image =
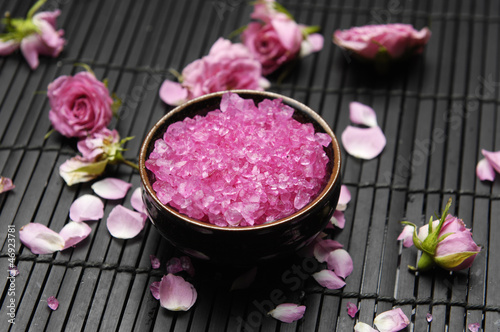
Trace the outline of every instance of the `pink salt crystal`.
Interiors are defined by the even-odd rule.
[[[251,99],[245,100],[234,94],[228,93],[222,96],[220,109],[208,113],[205,117],[197,116],[170,125],[162,138],[155,142],[155,147],[146,163],[146,167],[155,174],[156,180],[152,185],[160,201],[193,218],[221,226],[250,226],[273,221],[287,216],[302,208],[318,195],[325,184],[328,173],[326,166],[329,160],[322,147],[331,143],[331,137],[327,134],[314,132],[312,124],[302,124],[292,118],[294,110],[279,100],[264,100],[256,107]]]

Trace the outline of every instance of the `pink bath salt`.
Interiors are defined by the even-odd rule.
[[[221,226],[250,226],[274,221],[294,213],[312,201],[323,188],[329,175],[327,168],[329,160],[323,148],[332,143],[329,134],[315,133],[312,123],[303,124],[292,118],[294,110],[278,99],[272,100],[266,99],[255,106],[252,99],[244,99],[233,93],[223,94],[220,109],[209,112],[206,116],[196,116],[170,125],[163,136],[154,143],[154,147],[145,166],[156,176],[152,186],[161,202],[192,218]]]

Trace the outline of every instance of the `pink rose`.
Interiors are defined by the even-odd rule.
[[[406,54],[421,53],[431,34],[430,30],[426,27],[417,32],[411,24],[396,24],[371,25],[356,27],[346,30],[339,30],[335,31],[333,41],[337,45],[352,52],[355,54],[367,59],[374,59],[378,52],[386,51],[391,58],[399,58]]]
[[[107,128],[103,128],[102,130],[86,137],[87,138],[82,139],[77,143],[77,147],[83,158],[89,161],[96,161],[104,159],[113,159],[113,157],[117,156],[119,152],[123,150],[120,143],[120,136],[116,130],[111,130]]]
[[[63,36],[65,32],[61,29],[56,31],[56,19],[60,14],[60,10],[56,10],[52,12],[41,12],[25,19],[11,19],[8,25],[13,32],[7,33],[3,39],[0,39],[0,56],[7,55],[20,48],[27,62],[32,69],[36,69],[39,64],[38,56],[41,55],[56,57],[60,54],[66,42]]]
[[[106,86],[100,81],[96,79],[94,75],[88,72],[80,72],[73,76],[61,76],[48,85],[48,96],[51,108],[49,114],[49,118],[55,130],[68,137],[82,137],[99,131],[107,126],[110,122],[113,114],[112,107],[113,101]]]
[[[269,82],[261,76],[261,66],[259,62],[254,59],[246,47],[238,42],[234,44],[220,37],[214,44],[210,50],[209,54],[200,59],[196,60],[184,68],[182,72],[182,83],[173,82],[168,80],[164,81],[159,92],[160,98],[166,103],[170,105],[178,105],[188,100],[213,92],[237,89],[263,90],[269,86]]]

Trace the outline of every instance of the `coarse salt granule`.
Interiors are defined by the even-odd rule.
[[[205,117],[197,116],[169,125],[162,139],[158,139],[146,163],[146,167],[155,174],[155,181],[152,186],[161,202],[192,218],[221,226],[248,226],[262,224],[283,218],[301,209],[317,196],[326,183],[328,158],[323,148],[331,143],[331,137],[324,133],[315,133],[312,123],[303,124],[292,118],[294,110],[277,99],[273,100],[265,99],[256,107],[252,99],[244,99],[233,93],[223,94],[219,110],[210,111]]]

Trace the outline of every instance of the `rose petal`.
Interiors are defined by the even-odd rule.
[[[139,187],[135,189],[131,197],[130,201],[133,208],[137,211],[145,214],[147,213],[144,203],[142,199],[142,189]]]
[[[159,96],[165,103],[173,106],[177,106],[187,101],[188,99],[188,90],[179,83],[170,81],[171,80],[165,80],[162,84],[159,90]]]
[[[5,56],[10,54],[17,50],[19,47],[19,42],[14,40],[10,40],[4,41],[0,40],[0,56]]]
[[[160,260],[154,255],[150,255],[150,259],[152,268],[154,269],[158,269],[160,266]]]
[[[153,297],[158,300],[160,299],[160,282],[158,281],[151,283],[150,287],[150,291],[151,291]]]
[[[279,305],[274,309],[268,312],[268,316],[269,315],[276,319],[286,323],[290,323],[302,318],[305,312],[306,308],[304,305],[300,306],[296,304],[290,303],[284,303]]]
[[[63,249],[65,244],[65,242],[62,236],[44,225],[37,223],[30,223],[20,228],[19,237],[21,242],[32,251],[33,254],[50,254]]]
[[[257,267],[253,267],[253,268],[247,271],[238,277],[234,280],[230,289],[231,291],[236,290],[247,289],[254,281],[256,277],[258,271]]]
[[[14,189],[15,187],[11,179],[6,177],[0,176],[0,193],[1,193]]]
[[[395,308],[397,309],[390,310],[382,313],[376,316],[374,320],[375,325],[380,332],[390,332],[399,331],[406,327],[409,323],[409,319],[407,317],[400,308]]]
[[[65,243],[63,250],[74,246],[86,238],[90,233],[92,229],[85,223],[77,221],[71,221],[63,227],[59,233],[60,236],[64,239]]]
[[[488,161],[492,167],[496,170],[496,172],[500,173],[500,151],[493,152],[482,149],[482,153]]]
[[[407,247],[411,247],[413,244],[413,239],[414,227],[412,226],[406,225],[401,233],[398,237],[397,240],[402,240],[403,242],[403,246],[407,248]]]
[[[315,258],[321,263],[326,262],[329,254],[333,251],[342,248],[343,246],[342,244],[334,240],[328,239],[321,239],[323,240],[318,240],[314,247],[314,251],[313,253]]]
[[[496,173],[495,174],[495,169],[494,169],[486,158],[482,158],[478,163],[476,167],[476,174],[478,178],[482,181],[494,181]]]
[[[17,267],[17,266],[13,265],[15,266],[9,266],[8,271],[9,271],[9,275],[10,277],[14,277],[18,275],[19,275],[19,271]]]
[[[321,34],[317,33],[315,33],[308,36],[302,41],[300,51],[300,55],[298,55],[302,58],[312,53],[320,51],[323,47],[324,43],[324,38]]]
[[[192,277],[194,277],[195,273],[194,267],[191,260],[188,256],[181,256],[180,259],[182,269],[186,272]]]
[[[381,153],[386,144],[386,139],[380,127],[360,128],[349,126],[343,132],[341,137],[344,148],[352,156],[362,159],[373,159]]]
[[[468,324],[468,330],[472,332],[479,332],[481,327],[481,324],[479,323],[470,323],[472,324]]]
[[[346,283],[340,277],[336,275],[333,271],[324,269],[326,270],[324,270],[320,271],[313,274],[312,275],[312,276],[320,285],[329,289],[339,289],[345,286]]]
[[[354,327],[354,332],[378,332],[378,331],[367,324],[362,322],[358,322]]]
[[[108,199],[120,199],[124,198],[127,192],[132,185],[131,184],[120,179],[114,178],[107,178],[94,183],[91,187],[97,195],[103,198]]]
[[[370,107],[366,105],[362,104],[358,102],[350,102],[350,119],[352,123],[363,125],[370,127],[377,127],[378,125],[375,111]]]
[[[340,211],[344,211],[346,208],[351,199],[351,194],[349,190],[346,185],[341,185],[341,187],[339,199],[337,205],[336,210]]]
[[[353,269],[353,262],[351,257],[347,251],[343,249],[338,249],[333,251],[328,255],[327,259],[327,263],[328,269],[333,270],[337,276],[344,278],[344,279],[352,273]]]
[[[53,296],[50,296],[47,300],[47,304],[51,310],[57,310],[59,305],[59,301]]]
[[[98,220],[102,218],[104,214],[104,205],[102,201],[97,197],[89,194],[85,194],[77,199],[73,202],[70,208],[69,215],[71,220],[75,221]]]
[[[139,234],[144,227],[146,218],[143,214],[136,212],[126,208],[121,205],[116,205],[113,209],[108,216],[106,225],[111,235],[116,238],[129,239],[134,237]]]
[[[343,229],[345,225],[345,216],[343,212],[336,210],[332,216],[330,220],[331,225],[333,225],[341,229]]]
[[[354,318],[357,312],[358,312],[358,308],[355,304],[351,302],[347,302],[347,306],[346,304],[348,315],[353,318]]]
[[[426,315],[426,319],[428,323],[432,322],[433,318],[432,314],[431,313],[427,313]]]
[[[162,307],[172,311],[187,311],[193,306],[197,298],[197,292],[193,285],[186,281],[182,277],[171,274],[168,274],[161,279],[159,290],[160,296],[160,303]]]

